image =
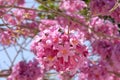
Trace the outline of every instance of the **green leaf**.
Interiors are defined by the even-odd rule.
[[[83,0],[88,4],[89,4],[90,0]]]
[[[48,11],[48,7],[47,9],[44,5],[41,5],[37,8],[40,10],[44,10]]]

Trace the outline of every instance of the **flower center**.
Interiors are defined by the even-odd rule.
[[[67,50],[65,49],[64,49],[60,52],[63,54],[67,54]]]

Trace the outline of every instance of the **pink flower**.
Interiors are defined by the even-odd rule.
[[[110,13],[109,12],[113,7],[115,4],[117,0],[90,0],[90,9],[92,14],[95,15],[109,15]]]
[[[69,56],[73,56],[75,52],[75,51],[71,49],[73,48],[71,48],[69,43],[65,43],[64,45],[59,45],[58,48],[59,52],[57,54],[58,57],[63,57],[63,60],[66,62],[68,62],[68,58]]]
[[[4,31],[0,33],[0,43],[3,45],[7,45],[14,44],[16,41],[14,33],[9,30],[5,31]]]
[[[25,0],[16,0],[18,1],[14,0],[6,0],[4,1],[8,2],[9,5],[14,4],[15,4],[15,1],[17,5],[22,6],[25,4]]]
[[[120,73],[120,66],[119,68],[120,64],[119,65],[120,61],[120,42],[117,43],[113,46],[111,58],[111,62],[114,64],[110,67],[114,68],[112,69],[117,72],[118,70]]]
[[[16,25],[17,24],[15,18],[11,15],[10,14],[6,14],[5,16],[4,14],[4,20],[8,22],[9,24]]]
[[[17,4],[20,5],[24,5],[25,1],[26,0],[17,0]]]
[[[40,67],[38,62],[35,58],[33,61],[29,61],[28,63],[25,61],[21,61],[13,67],[12,72],[8,78],[6,79],[9,80],[17,80],[15,79],[20,80],[37,80],[38,78],[44,76],[42,75],[43,71],[41,69],[41,67]]]
[[[87,6],[84,1],[80,0],[62,0],[61,5],[60,3],[60,8],[70,12],[76,12],[84,8],[84,7],[88,7]]]
[[[91,20],[90,25],[91,29],[92,27],[94,31],[97,32],[104,33],[105,35],[114,36],[118,36],[119,32],[118,34],[118,26],[115,24],[114,24],[108,20],[101,19],[98,17],[93,17]],[[93,33],[93,35],[94,35],[94,34]]]
[[[119,23],[120,21],[120,6],[119,6],[114,10],[112,11],[110,15],[115,21],[115,22]]]
[[[107,58],[110,54],[111,56],[111,54],[113,43],[108,40],[107,40],[101,39],[103,40],[96,40],[92,43],[93,51],[94,52],[100,54],[100,55],[102,58],[103,59]]]

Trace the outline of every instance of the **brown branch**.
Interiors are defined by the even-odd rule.
[[[28,10],[39,11],[40,11],[42,10],[40,10],[31,8],[30,8],[17,6],[13,5],[15,6],[10,5],[6,6],[0,5],[0,8],[12,8],[10,7],[16,8]],[[43,12],[44,12],[46,11],[42,11]]]
[[[5,26],[9,24],[7,24],[0,24],[0,26]]]
[[[7,77],[11,74],[12,70],[10,69],[6,70],[1,70],[0,73],[0,77]]]

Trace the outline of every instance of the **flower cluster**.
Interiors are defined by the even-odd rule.
[[[90,4],[90,9],[92,14],[95,15],[107,15],[111,13],[109,13],[110,11],[113,7],[117,1],[118,0],[91,0],[89,6]]]
[[[119,80],[120,78],[115,76],[115,75],[109,72],[107,68],[106,68],[104,64],[100,64],[98,65],[94,65],[90,66],[90,65],[83,69],[82,69],[80,74],[79,75],[79,80],[84,80],[88,79],[89,80]]]
[[[110,16],[114,19],[116,23],[119,23],[120,21],[120,16],[119,18],[120,13],[120,9],[119,5],[118,0],[91,0],[89,6],[90,6],[90,10],[93,16],[100,16],[98,15],[106,16]]]
[[[93,17],[90,22],[90,27],[93,28],[94,31],[100,33],[110,36],[118,36],[119,35],[118,28],[117,24],[113,24],[111,21],[98,18],[99,17]],[[93,33],[93,35],[94,35],[94,34]]]
[[[86,7],[87,7],[86,3],[84,1],[80,0],[62,0],[61,4],[60,5],[60,9],[65,10],[69,12],[73,12],[71,13],[77,12],[81,10]],[[71,8],[71,6],[72,6],[72,7]]]
[[[119,11],[120,7],[113,8],[118,0],[89,0],[75,0],[61,0],[59,8],[52,9],[48,8],[52,11],[47,10],[50,12],[55,12],[54,17],[55,18],[49,19],[47,18],[36,21],[36,19],[39,19],[37,15],[37,10],[29,9],[23,9],[25,8],[19,9],[16,8],[10,11],[13,13],[9,13],[5,14],[3,13],[9,9],[4,9],[0,10],[0,17],[2,14],[3,20],[8,24],[5,24],[10,26],[6,27],[11,29],[8,32],[7,28],[5,32],[4,29],[6,28],[0,29],[0,34],[1,38],[0,39],[0,43],[5,44],[3,45],[8,45],[15,42],[14,38],[21,36],[19,35],[26,36],[32,36],[36,35],[31,45],[31,50],[36,56],[38,61],[37,63],[35,59],[33,62],[31,61],[27,63],[24,61],[19,62],[18,64],[14,66],[11,74],[8,79],[9,80],[35,80],[39,77],[43,77],[42,76],[44,72],[42,71],[48,71],[52,69],[53,69],[59,72],[59,73],[63,72],[61,75],[63,80],[69,79],[76,74],[80,72],[79,76],[80,80],[120,80],[119,76],[120,74],[120,43],[119,36],[120,38],[119,28],[117,23],[119,23],[120,19],[119,17],[120,13]],[[25,1],[23,0],[17,0],[14,4],[14,5],[18,5],[19,7],[24,6]],[[10,2],[0,0],[0,5],[5,5],[5,4],[9,7],[11,2],[16,0],[11,0]],[[96,54],[99,58],[90,59],[91,56],[95,56]],[[90,41],[91,45],[86,44],[86,41]],[[108,17],[108,15],[110,19],[105,19],[105,17]],[[111,22],[115,19],[115,23]],[[46,7],[44,8],[47,8],[47,4]],[[49,4],[52,5],[54,4]],[[37,64],[39,63],[40,65]]]
[[[114,10],[112,11],[110,16],[118,23],[120,22],[120,6],[119,6]]]
[[[38,26],[39,22],[35,21],[37,17],[37,12],[33,9],[25,8],[26,4],[26,1],[24,0],[0,0],[0,15],[1,19],[0,20],[1,22],[0,27],[1,25],[0,29],[1,33],[0,31],[1,38],[0,43],[2,44],[9,45],[14,43],[15,42],[14,40],[22,35],[22,36],[26,37],[27,35],[27,37],[31,36],[30,37],[34,36],[37,32],[39,30],[36,30]],[[8,37],[8,39],[6,38],[4,37]]]
[[[104,39],[100,40],[95,40],[92,45],[93,49],[93,51],[95,54],[99,54],[99,55],[101,58],[99,64],[102,64],[100,63],[105,64],[104,66],[107,70],[109,74],[109,71],[112,72],[120,73],[120,68],[117,66],[119,66],[120,56],[119,52],[120,50],[120,44],[119,46],[120,42],[120,41],[116,40],[112,41],[105,39],[107,40]]]
[[[42,72],[39,64],[37,60],[34,59],[33,61],[29,61],[28,63],[25,61],[21,61],[12,68],[12,72],[10,76],[9,76],[7,80],[36,80],[40,77],[41,77],[43,72]]]
[[[40,21],[39,30],[40,30],[39,34],[35,37],[33,43],[32,41],[31,49],[37,57],[40,63],[43,67],[43,69],[47,70],[54,69],[58,71],[59,72],[63,71],[64,72],[69,72],[69,76],[71,75],[75,75],[79,70],[81,71],[80,76],[79,78],[83,80],[87,79],[90,80],[114,80],[115,78],[119,80],[119,79],[114,73],[114,72],[118,72],[119,73],[118,61],[117,57],[119,54],[119,45],[118,47],[119,40],[113,38],[119,37],[118,27],[117,24],[113,24],[110,20],[105,20],[98,17],[92,17],[88,20],[86,20],[85,16],[76,13],[74,12],[78,12],[85,7],[87,7],[85,3],[86,2],[74,0],[76,1],[73,1],[69,0],[65,1],[63,0],[61,4],[60,3],[60,8],[61,10],[65,10],[65,12],[63,16],[59,16],[52,20],[45,19]],[[96,0],[92,0],[91,2],[90,0],[90,9],[93,15],[99,14],[104,16],[105,15],[112,15],[108,13],[112,8],[115,4],[115,0],[109,1],[111,0],[103,1],[105,0],[100,1]],[[89,56],[97,54],[100,58],[100,60],[94,61],[89,59]],[[92,49],[89,51],[88,47],[84,45],[85,40],[89,40],[91,44]],[[99,9],[102,5],[104,7],[100,9]],[[75,5],[72,8],[71,5]],[[109,38],[113,37],[112,40]],[[67,17],[62,17],[65,16]]]
[[[49,25],[50,27],[44,30],[37,35],[34,40],[32,44],[31,49],[36,55],[38,58],[40,63],[44,66],[45,66],[46,69],[50,70],[52,68],[56,69],[58,71],[71,71],[76,73],[76,72],[80,67],[81,66],[83,65],[85,60],[87,57],[86,58],[88,51],[87,53],[87,48],[83,43],[80,38],[81,38],[81,34],[77,34],[76,32],[76,34],[70,30],[69,32],[68,29],[65,29],[58,24],[57,21],[49,21],[51,22],[55,22],[53,23],[43,23],[43,26],[47,26]],[[41,22],[41,24],[40,27],[42,24]]]
[[[6,31],[1,31],[0,34],[0,43],[3,45],[8,45],[12,44],[16,42],[15,35],[12,31],[8,30]]]

